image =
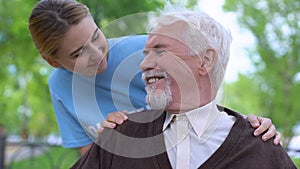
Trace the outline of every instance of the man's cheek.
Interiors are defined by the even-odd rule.
[[[194,77],[192,71],[188,65],[179,57],[175,55],[167,55],[162,58],[161,57],[161,61],[159,67],[165,71],[177,81],[186,81],[184,82],[190,81],[195,78]]]

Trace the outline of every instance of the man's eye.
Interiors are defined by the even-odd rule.
[[[143,53],[145,56],[149,54],[150,51],[148,50],[144,50]]]
[[[157,49],[159,50],[156,50],[156,54],[161,56],[165,51],[166,53],[166,50],[161,49]]]

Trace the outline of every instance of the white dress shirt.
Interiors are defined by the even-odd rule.
[[[224,112],[220,112],[217,108],[216,102],[214,101],[206,105],[196,109],[187,112],[183,114],[176,114],[178,115],[167,113],[163,128],[164,139],[167,150],[168,157],[170,161],[172,168],[177,169],[196,169],[200,167],[222,144],[229,133],[235,121],[235,117],[231,116]],[[186,123],[182,123],[182,120],[188,122]],[[179,118],[181,122],[176,122]],[[187,129],[182,129],[184,125]],[[174,123],[174,115],[176,117]],[[185,136],[181,136],[185,134],[186,132]]]

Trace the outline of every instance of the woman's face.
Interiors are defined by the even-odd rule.
[[[97,26],[91,16],[87,16],[87,17],[83,19],[80,23],[76,25],[72,25],[68,32],[67,32],[62,40],[57,53],[58,58],[54,59],[54,60],[58,65],[62,66],[68,70],[73,72],[87,76],[92,76],[96,74],[101,73],[106,69],[107,65],[107,58],[108,52],[107,42],[105,37],[101,31]]]

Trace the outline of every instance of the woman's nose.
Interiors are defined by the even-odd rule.
[[[101,50],[99,50],[96,46],[92,45],[90,47],[91,54],[90,52],[90,60],[95,61],[99,61],[99,59],[103,58],[103,54]]]

